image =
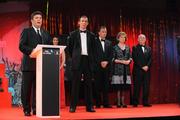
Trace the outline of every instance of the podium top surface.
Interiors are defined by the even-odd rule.
[[[30,58],[36,58],[37,54],[44,48],[59,48],[60,50],[60,54],[63,52],[66,47],[67,46],[55,45],[37,45],[35,49],[33,51],[30,56],[32,57]]]

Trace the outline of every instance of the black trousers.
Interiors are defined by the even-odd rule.
[[[109,105],[108,95],[109,81],[109,71],[106,67],[105,69],[101,68],[99,70],[95,72],[95,77],[94,75],[95,81],[95,90],[96,102],[96,106],[98,106],[102,104],[105,105],[103,106]]]
[[[91,109],[93,105],[92,98],[92,74],[90,70],[90,65],[88,60],[88,56],[81,56],[81,59],[80,70],[74,70],[72,71],[73,73],[72,86],[71,93],[70,108],[76,109],[77,104],[79,96],[79,90],[81,78],[83,77],[84,83],[84,90],[86,105],[86,109]]]
[[[21,98],[23,106],[23,111],[31,112],[31,107],[32,109],[32,110],[36,110],[36,73],[35,71],[31,72],[27,72],[23,71],[22,74],[22,79],[21,94]]]
[[[142,71],[136,71],[134,74],[133,72],[134,86],[133,92],[134,90],[133,97],[133,103],[134,105],[138,105],[139,103],[140,91],[142,87],[143,92],[142,90],[143,95],[142,98],[142,103],[145,104],[149,104],[148,99],[149,95],[150,79],[150,72],[145,72],[141,70]]]

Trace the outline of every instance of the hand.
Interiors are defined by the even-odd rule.
[[[129,65],[131,61],[129,60],[124,60],[124,64],[127,65]]]
[[[116,59],[113,61],[118,64],[120,63],[120,60]]]
[[[103,68],[107,68],[106,67],[108,63],[107,61],[102,61],[101,63],[101,67]]]
[[[149,66],[143,66],[142,69],[147,72],[149,68],[147,67]]]
[[[35,49],[33,49],[30,55],[28,56],[33,57],[32,54],[33,53]]]

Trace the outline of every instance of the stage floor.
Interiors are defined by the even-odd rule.
[[[69,107],[67,107],[63,109],[61,109],[61,115],[60,119],[65,120],[80,119],[78,120],[89,119],[116,119],[139,118],[156,118],[163,117],[161,118],[172,117],[180,117],[180,106],[177,104],[155,104],[151,107],[144,107],[140,106],[136,108],[133,108],[133,107],[129,105],[128,108],[116,108],[116,106],[113,106],[113,108],[108,108],[104,109],[104,108],[95,109],[96,111],[95,113],[91,113],[85,112],[85,107],[83,106],[77,107],[76,112],[74,113],[69,113]],[[35,116],[27,117],[25,117],[22,111],[22,108],[17,107],[13,107],[11,108],[0,108],[0,120],[42,120],[42,119],[43,118],[39,118]],[[51,119],[43,119],[43,120],[59,120],[54,118],[53,118]]]

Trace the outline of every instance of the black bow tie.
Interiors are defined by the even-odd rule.
[[[140,45],[141,47],[145,47],[145,45]]]
[[[105,42],[105,40],[103,39],[101,39],[101,42]]]
[[[81,31],[80,29],[80,33],[87,33],[87,30]]]

